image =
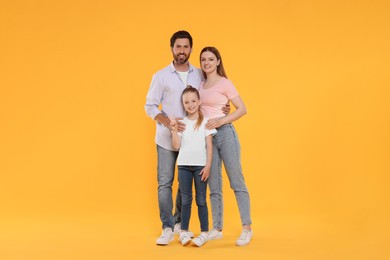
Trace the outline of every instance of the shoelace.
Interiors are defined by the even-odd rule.
[[[221,231],[219,231],[216,229],[211,229],[213,230],[209,233],[212,234],[217,233],[217,234]]]
[[[160,237],[162,238],[165,237],[169,237],[168,233],[167,235],[168,232],[164,230],[164,231]]]
[[[246,238],[248,235],[250,231],[248,230],[243,230],[240,237],[241,240],[246,240]]]

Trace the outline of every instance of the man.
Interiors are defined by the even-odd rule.
[[[153,75],[152,81],[147,95],[145,108],[147,115],[156,121],[156,132],[155,141],[157,145],[158,167],[158,201],[163,230],[161,236],[157,239],[156,244],[161,245],[166,245],[173,240],[173,235],[180,232],[181,214],[180,216],[181,200],[180,191],[178,191],[176,199],[176,205],[174,217],[172,214],[173,207],[172,190],[172,186],[174,179],[175,166],[178,153],[172,146],[170,120],[168,116],[177,118],[181,118],[186,115],[181,102],[181,95],[183,90],[189,85],[198,88],[203,79],[201,70],[192,66],[189,62],[190,55],[192,51],[192,36],[186,31],[178,31],[171,36],[170,43],[171,49],[173,56],[173,62]],[[161,104],[161,110],[158,109]]]

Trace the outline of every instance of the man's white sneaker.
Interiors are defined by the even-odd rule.
[[[161,236],[156,240],[156,244],[159,245],[167,245],[173,240],[174,236],[174,234],[171,228],[166,228],[164,229],[163,230]]]
[[[176,223],[174,226],[174,234],[179,235],[181,234],[181,223]],[[188,230],[187,232],[192,239],[194,236],[193,232],[192,232]]]
[[[239,246],[244,246],[250,243],[251,240],[253,236],[253,231],[251,230],[242,230],[242,232],[240,236],[236,241],[236,245]]]
[[[208,240],[208,234],[205,232],[201,232],[201,234],[197,237],[192,240],[193,243],[199,247],[200,247],[205,244]]]
[[[208,232],[208,240],[214,240],[221,239],[223,236],[222,231],[217,230],[217,229],[214,228]]]
[[[189,234],[187,234],[189,233],[184,231],[180,233],[180,234],[179,240],[183,246],[188,245],[191,240],[191,238]]]

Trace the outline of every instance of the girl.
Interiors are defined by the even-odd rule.
[[[200,235],[192,240],[194,244],[200,247],[207,242],[208,238],[209,225],[208,220],[208,209],[206,201],[206,194],[207,182],[210,172],[212,157],[212,135],[216,133],[215,129],[209,130],[205,128],[207,120],[200,110],[200,98],[198,90],[188,85],[182,94],[182,102],[187,115],[183,120],[186,125],[184,132],[179,133],[177,129],[177,122],[171,118],[172,140],[172,144],[175,149],[179,149],[178,162],[178,166],[179,188],[181,192],[182,202],[181,221],[181,231],[179,240],[183,246],[188,244],[191,240],[191,236],[188,231],[191,213],[192,197],[193,199],[192,189],[193,181],[195,184],[196,202],[198,209],[198,214],[200,223],[201,231]]]
[[[213,136],[213,158],[209,183],[213,222],[213,228],[209,233],[209,240],[222,238],[223,218],[222,177],[222,163],[223,161],[231,187],[234,191],[240,214],[242,227],[242,232],[240,236],[236,241],[236,245],[241,246],[246,245],[251,241],[253,234],[251,228],[250,205],[249,193],[247,189],[242,171],[240,157],[240,146],[236,131],[232,123],[246,114],[246,110],[245,105],[238,93],[232,82],[228,80],[223,65],[221,56],[218,50],[214,47],[206,47],[201,51],[200,58],[201,67],[205,81],[201,83],[199,90],[202,103],[202,111],[206,117],[211,118],[206,125],[206,129],[218,129],[218,135]],[[227,115],[220,113],[220,108],[228,102],[229,101],[236,107],[235,111]]]

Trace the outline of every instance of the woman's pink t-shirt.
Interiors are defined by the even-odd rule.
[[[225,116],[221,108],[226,105],[228,101],[240,95],[231,81],[227,78],[223,78],[217,82],[217,84],[210,88],[203,88],[204,81],[202,82],[199,88],[199,91],[201,103],[201,109],[205,117],[210,118],[216,118]]]

